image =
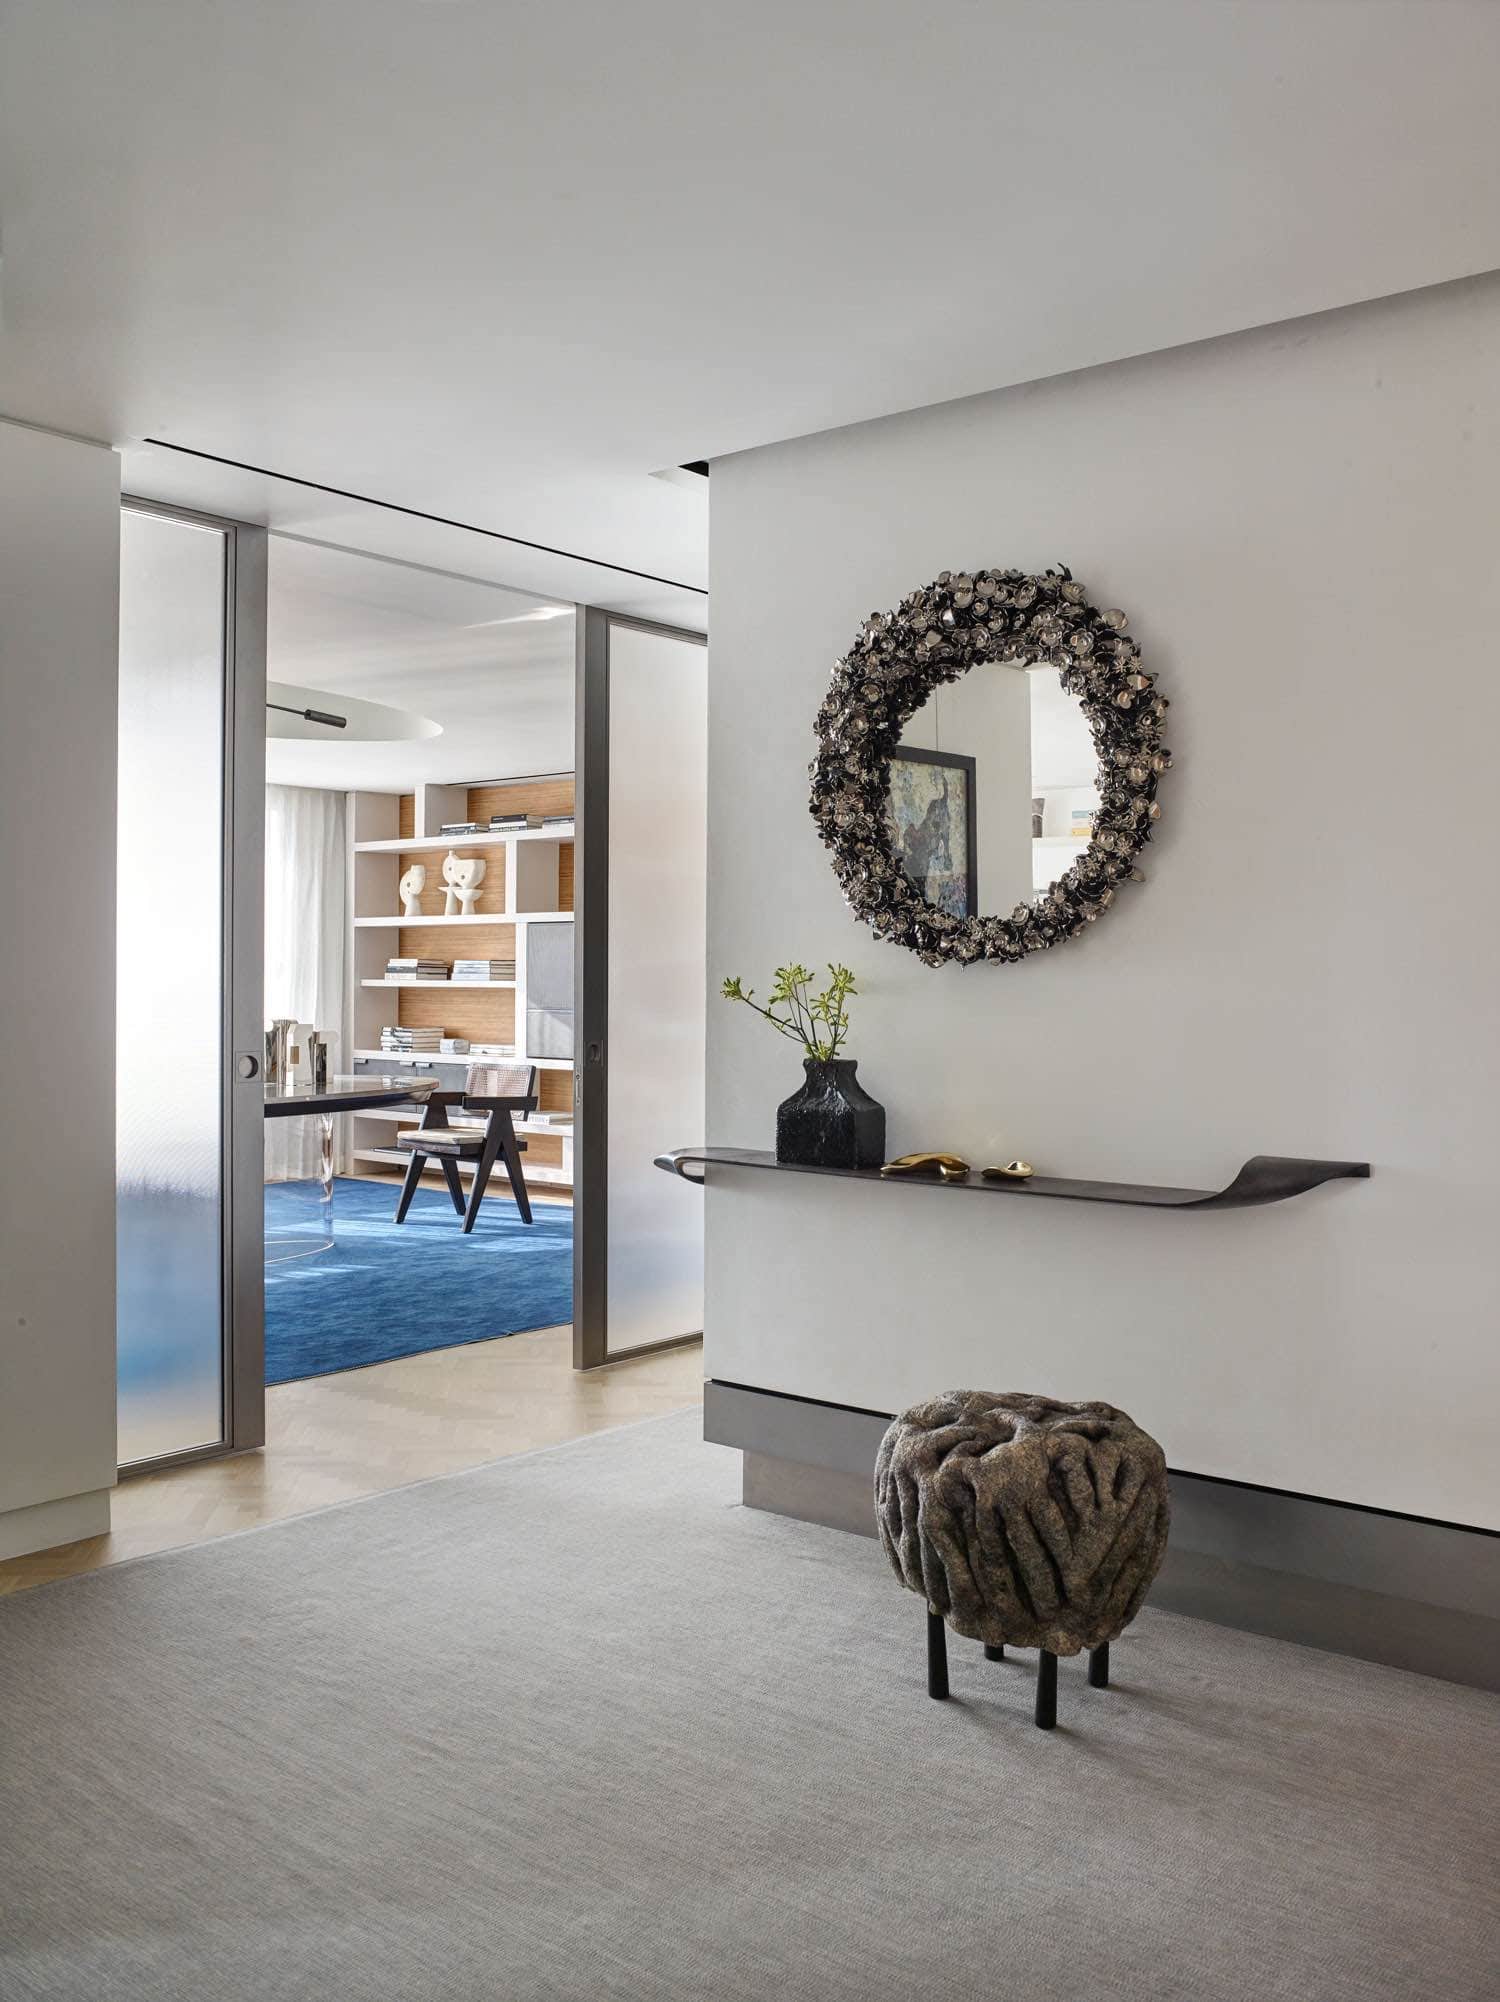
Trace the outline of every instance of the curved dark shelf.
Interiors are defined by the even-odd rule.
[[[895,1188],[919,1186],[949,1192],[981,1192],[1007,1196],[1042,1197],[1174,1209],[1223,1209],[1256,1206],[1282,1201],[1336,1179],[1367,1179],[1371,1172],[1369,1163],[1258,1155],[1248,1159],[1224,1190],[1210,1191],[1034,1176],[1025,1180],[992,1182],[982,1179],[977,1168],[967,1181],[946,1183],[921,1177],[883,1177],[879,1170],[805,1167],[779,1162],[772,1152],[721,1147],[679,1149],[656,1157],[655,1165],[686,1180],[702,1184],[708,1166],[718,1165],[837,1177]]]

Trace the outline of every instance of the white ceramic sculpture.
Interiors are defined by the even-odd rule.
[[[445,915],[471,915],[486,873],[486,860],[476,857],[460,858],[450,850],[441,867],[445,889]]]
[[[414,919],[421,918],[420,895],[426,884],[426,867],[421,864],[412,864],[400,878],[399,893],[402,900],[404,917]]]

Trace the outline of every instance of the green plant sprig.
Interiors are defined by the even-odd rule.
[[[743,1002],[786,1038],[799,1042],[808,1058],[825,1063],[834,1059],[847,1041],[849,1030],[847,1000],[858,992],[852,970],[828,962],[829,984],[819,993],[809,992],[814,977],[810,970],[796,963],[775,969],[775,983],[764,1007],[754,999],[754,989],[745,988],[739,975],[724,979],[721,991],[723,998]]]

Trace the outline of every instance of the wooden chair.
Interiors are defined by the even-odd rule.
[[[519,1159],[527,1144],[516,1137],[512,1115],[532,1112],[537,1106],[537,1073],[534,1065],[471,1064],[463,1091],[434,1091],[426,1100],[420,1128],[399,1133],[396,1145],[412,1151],[395,1214],[395,1223],[403,1222],[420,1181],[425,1160],[430,1157],[440,1164],[456,1211],[464,1217],[463,1232],[472,1231],[495,1161],[502,1158],[521,1219],[528,1224],[534,1221]],[[448,1110],[452,1107],[488,1115],[482,1127],[471,1122],[457,1128],[449,1125]],[[476,1162],[472,1188],[465,1206],[458,1166],[460,1159]]]

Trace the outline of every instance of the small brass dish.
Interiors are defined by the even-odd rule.
[[[970,1165],[954,1154],[935,1152],[919,1152],[905,1155],[884,1164],[879,1172],[885,1177],[905,1177],[953,1182],[965,1180],[971,1172]]]
[[[985,1167],[981,1172],[983,1178],[993,1180],[1023,1180],[1031,1177],[1035,1172],[1032,1164],[1018,1159],[1002,1166],[996,1165]]]

